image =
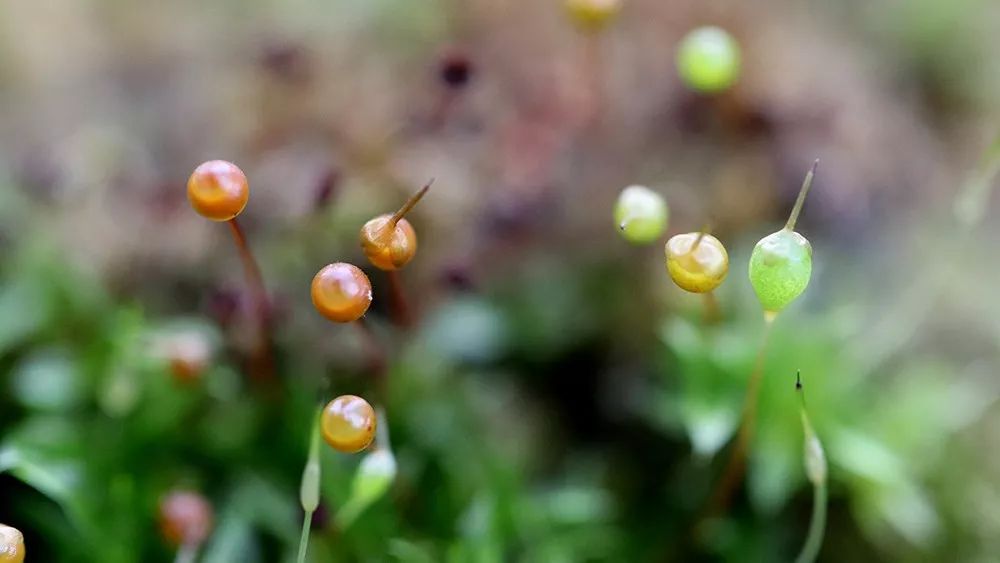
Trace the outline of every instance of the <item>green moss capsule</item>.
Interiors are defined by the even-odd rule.
[[[739,77],[741,62],[741,58],[739,46],[733,37],[723,29],[713,26],[707,26],[693,29],[682,39],[677,55],[676,62],[679,74],[686,86],[696,91],[706,93],[716,93],[726,90],[736,82]]]
[[[761,239],[754,248],[749,262],[749,279],[765,312],[771,316],[775,315],[786,307],[803,293],[810,281],[812,269],[812,247],[806,238],[794,231],[795,224],[815,174],[816,163],[806,176],[805,180],[789,219],[784,228]]]
[[[625,239],[634,244],[650,244],[659,238],[667,228],[669,216],[669,209],[665,199],[659,194],[644,186],[632,185],[623,189],[618,198],[614,208],[614,220],[617,227]]]

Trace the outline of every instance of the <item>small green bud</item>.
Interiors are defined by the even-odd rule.
[[[803,423],[805,431],[804,458],[804,463],[807,476],[811,483],[818,486],[825,483],[827,476],[827,464],[824,450],[821,443],[813,431],[803,412]]]
[[[665,199],[661,195],[646,187],[637,185],[632,185],[623,189],[618,198],[614,208],[614,220],[623,237],[628,241],[634,244],[648,244],[658,239],[668,227],[669,209]]]
[[[352,485],[351,499],[364,499],[366,504],[373,502],[385,494],[397,474],[397,464],[394,456],[388,449],[377,449],[364,457],[360,464]]]
[[[341,528],[348,528],[361,513],[385,494],[394,480],[397,473],[397,464],[394,456],[390,450],[383,448],[379,448],[366,455],[361,462],[353,479],[350,496],[337,515],[338,523]]]
[[[813,428],[806,410],[803,387],[800,373],[797,373],[795,387],[800,399],[800,416],[803,430],[804,442],[804,449],[803,453],[806,476],[815,487],[824,486],[827,478],[827,463],[824,449]]]
[[[749,265],[749,279],[765,312],[778,313],[796,299],[806,288],[810,280],[812,268],[812,249],[810,243],[799,233],[787,229],[783,229],[760,240],[753,250]]]
[[[314,417],[314,422],[310,436],[310,444],[308,458],[303,473],[300,489],[300,501],[304,511],[308,513],[314,512],[318,506],[320,498],[320,488],[321,470],[319,454],[320,432],[319,415]]]
[[[713,26],[707,26],[693,29],[681,41],[676,60],[679,74],[685,85],[694,90],[705,93],[716,93],[727,89],[735,83],[739,76],[741,56],[739,46],[733,37],[723,29]]]

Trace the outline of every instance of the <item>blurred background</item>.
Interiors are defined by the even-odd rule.
[[[6,1],[0,5],[0,519],[24,532],[30,561],[172,561],[176,548],[161,533],[160,501],[172,490],[197,491],[215,513],[201,562],[293,561],[302,515],[298,493],[315,405],[348,392],[384,407],[399,472],[388,491],[350,520],[339,517],[360,459],[323,446],[323,501],[312,522],[311,561],[783,561],[793,559],[805,537],[813,496],[803,466],[795,372],[801,370],[813,423],[830,459],[830,502],[823,561],[994,561],[1000,550],[1000,380],[1000,296],[997,291],[1000,201],[989,197],[1000,162],[1000,4],[991,0],[785,1],[627,0],[602,30],[583,30],[558,0],[294,0],[131,2],[108,0]],[[814,277],[804,296],[777,318],[766,359],[760,414],[744,481],[727,510],[705,526],[696,526],[725,462],[764,324],[745,271],[752,244],[783,224],[808,166],[818,157],[822,164],[797,229],[814,245]],[[636,248],[620,238],[610,215],[616,196],[627,184],[647,184],[670,202],[670,234],[697,230],[708,221],[729,250],[732,272],[718,291],[721,321],[706,323],[701,300],[676,288],[665,273],[662,242]],[[250,376],[255,320],[240,260],[227,229],[192,212],[184,188],[192,168],[209,159],[233,160],[250,177],[250,203],[240,217],[271,294],[275,375]],[[324,320],[310,305],[309,282],[322,265],[350,261],[369,273],[376,297],[366,320],[389,359],[385,388],[375,387],[358,331]],[[410,217],[421,243],[416,257],[400,276],[415,319],[411,328],[396,326],[388,277],[366,263],[357,232],[370,217],[393,210],[431,176],[435,185]],[[707,23],[728,29],[742,49],[741,73],[734,87],[710,96],[689,90],[676,71],[677,45],[689,30]]]

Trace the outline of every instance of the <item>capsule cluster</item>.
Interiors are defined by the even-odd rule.
[[[233,163],[221,160],[212,160],[199,165],[188,178],[187,191],[189,202],[196,212],[213,221],[232,221],[246,207],[249,197],[249,183],[243,171]],[[326,319],[340,324],[359,320],[367,311],[373,299],[372,287],[368,276],[357,266],[343,261],[325,265],[313,278],[310,293],[314,307]],[[371,264],[380,270],[391,271],[401,269],[414,258],[417,248],[416,230],[405,217],[429,190],[430,181],[407,200],[398,211],[377,216],[365,223],[359,231],[360,246]],[[328,444],[339,451],[354,453],[367,448],[374,439],[376,426],[375,411],[368,402],[358,396],[346,395],[335,398],[323,409],[320,420],[321,434]],[[161,505],[161,523],[164,536],[175,542],[186,542],[199,535],[198,531],[211,526],[211,509],[201,497],[193,493],[178,492],[166,497]],[[182,371],[191,367],[184,364]]]
[[[368,309],[373,299],[372,287],[369,278],[360,268],[349,263],[337,262],[323,267],[313,278],[311,288],[312,301],[319,314],[334,322],[345,323],[360,319]],[[401,269],[413,259],[417,248],[416,232],[405,216],[420,200],[431,186],[428,182],[395,213],[379,215],[365,223],[360,230],[359,238],[362,249],[371,264],[380,270],[391,271]]]
[[[356,266],[342,261],[325,266],[312,279],[311,294],[313,305],[324,318],[339,323],[347,323],[359,320],[368,309],[373,299],[371,283],[366,274]],[[359,234],[361,248],[371,264],[380,270],[393,271],[402,268],[413,259],[417,248],[416,232],[405,216],[427,192],[430,186],[429,182],[406,201],[400,209],[393,213],[379,215],[364,224]],[[319,423],[322,437],[332,448],[345,453],[356,453],[368,448],[375,438],[377,423],[376,412],[365,399],[352,395],[343,395],[332,400],[322,410]]]
[[[805,179],[788,221],[783,229],[759,240],[750,257],[748,276],[767,318],[771,319],[803,293],[810,280],[812,267],[812,249],[807,239],[793,229],[814,176],[816,163]],[[666,242],[664,249],[666,269],[673,282],[683,290],[693,293],[709,293],[721,285],[730,270],[728,254],[721,240],[704,231],[674,235]],[[661,195],[643,186],[630,186],[621,191],[614,207],[614,219],[622,236],[632,244],[649,244],[658,239],[667,228],[668,208],[666,201]]]

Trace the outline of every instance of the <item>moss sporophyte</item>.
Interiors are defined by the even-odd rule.
[[[806,175],[793,208],[783,229],[765,237],[754,247],[749,264],[749,278],[763,309],[765,324],[762,339],[748,384],[739,428],[734,448],[722,476],[709,504],[709,513],[713,512],[727,504],[731,493],[742,477],[748,448],[753,435],[757,412],[758,400],[766,355],[768,339],[774,320],[781,311],[802,294],[809,282],[812,268],[812,249],[805,237],[794,231],[800,213],[816,172],[818,159]]]
[[[254,374],[263,378],[269,378],[273,373],[273,364],[270,346],[269,323],[270,310],[266,289],[258,263],[251,250],[244,232],[237,218],[247,205],[249,198],[249,184],[246,176],[240,168],[231,162],[220,160],[210,160],[196,167],[188,179],[187,193],[190,204],[197,213],[213,221],[226,222],[229,226],[242,261],[254,303],[257,326],[257,342],[251,367]]]
[[[631,243],[640,245],[652,243],[660,237],[668,227],[669,211],[666,200],[658,193],[644,186],[632,185],[623,189],[619,195],[614,206],[613,213],[615,225],[623,238]]]

